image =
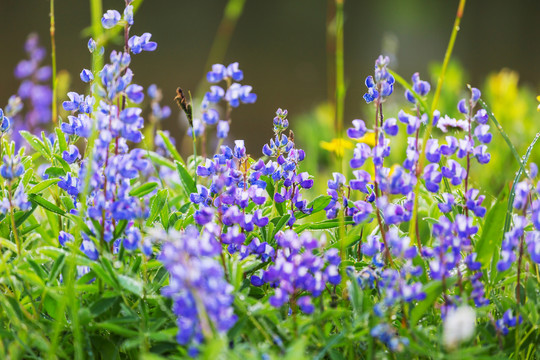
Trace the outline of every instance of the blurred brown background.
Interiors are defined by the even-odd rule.
[[[327,99],[326,22],[327,2],[323,0],[247,0],[226,54],[225,63],[238,61],[245,74],[244,84],[251,84],[259,97],[256,104],[241,106],[233,115],[232,138],[245,138],[248,147],[260,148],[271,134],[270,122],[277,107],[289,108],[289,119],[294,122],[295,116],[307,112],[317,104]],[[407,78],[415,71],[426,74],[429,62],[442,60],[450,34],[458,2],[446,0],[397,0],[377,1],[345,0],[345,58],[347,91],[345,121],[362,116],[365,106],[361,98],[364,92],[364,78],[372,72],[373,62],[383,48],[396,50],[393,68]],[[180,137],[176,109],[172,101],[177,86],[193,90],[204,73],[209,50],[226,4],[226,0],[145,0],[135,18],[132,34],[151,32],[158,43],[158,51],[136,56],[132,67],[135,73],[135,82],[145,86],[155,83],[160,87],[175,116],[167,125],[176,137]],[[522,81],[537,89],[540,66],[540,1],[470,0],[467,4],[454,54],[469,73],[471,84],[478,84],[491,72],[507,67],[519,71]],[[27,34],[34,31],[39,33],[44,44],[49,48],[49,2],[45,0],[0,0],[0,106],[4,106],[9,96],[16,91],[18,83],[13,76],[14,65],[24,56],[23,45]],[[81,30],[90,25],[89,2],[84,0],[56,0],[56,21],[58,70],[67,69],[73,76],[72,90],[83,92],[84,86],[77,77],[83,67],[90,67],[90,57],[86,47],[87,38],[81,35]],[[124,0],[103,0],[103,9],[123,10]]]

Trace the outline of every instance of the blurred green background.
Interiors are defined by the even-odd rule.
[[[332,155],[321,149],[319,142],[332,139],[332,108],[324,105],[333,95],[333,59],[331,38],[334,0],[246,0],[225,54],[224,63],[238,61],[245,74],[244,84],[252,85],[258,96],[257,104],[242,106],[233,113],[233,122],[229,139],[244,138],[251,154],[258,155],[262,146],[272,134],[271,120],[277,107],[287,108],[296,137],[308,151],[309,171],[331,171]],[[441,111],[455,114],[455,104],[465,92],[467,83],[479,87],[521,155],[540,127],[540,117],[536,112],[540,67],[539,27],[540,1],[471,0],[467,4],[440,105]],[[392,57],[391,67],[408,80],[416,70],[435,87],[438,62],[442,61],[450,34],[458,2],[445,0],[398,0],[376,1],[345,0],[345,74],[347,89],[345,112],[345,127],[355,118],[371,119],[371,109],[362,99],[365,77],[372,73],[374,60],[382,51]],[[211,47],[227,4],[227,0],[145,0],[137,14],[131,33],[151,32],[158,43],[158,52],[138,55],[133,63],[135,82],[145,86],[155,83],[164,90],[164,103],[171,106],[174,115],[164,125],[181,144],[186,125],[172,102],[177,85],[194,91],[207,70],[206,65]],[[10,95],[16,92],[19,83],[13,78],[13,68],[24,56],[23,45],[28,32],[38,32],[45,46],[49,47],[49,0],[0,0],[0,55],[0,105],[4,105]],[[90,57],[86,48],[87,36],[81,32],[90,25],[90,6],[87,0],[56,0],[57,67],[72,74],[71,90],[84,92],[84,84],[77,78],[81,68],[90,66]],[[480,182],[496,194],[518,166],[494,128],[492,171],[480,173]],[[386,117],[395,117],[404,97],[399,86],[386,111]],[[103,0],[103,9],[123,9],[124,0]],[[181,148],[189,154],[187,141]],[[535,153],[531,159],[540,159]]]

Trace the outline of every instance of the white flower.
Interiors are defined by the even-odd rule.
[[[458,344],[471,338],[474,334],[476,317],[474,309],[468,306],[462,306],[460,307],[449,311],[444,322],[443,335],[443,344],[449,349],[455,348]]]

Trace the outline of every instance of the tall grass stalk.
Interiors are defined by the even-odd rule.
[[[243,12],[245,6],[246,0],[228,0],[227,4],[224,10],[223,16],[217,30],[210,49],[205,66],[204,71],[207,71],[214,63],[221,63],[224,59],[238,21]],[[203,97],[206,81],[206,72],[198,84],[195,93],[195,98],[199,99]]]
[[[431,134],[433,125],[432,120],[433,113],[437,108],[447,69],[455,43],[460,26],[461,21],[465,8],[466,0],[460,0],[449,43],[447,47],[440,75],[439,76],[436,88],[428,117],[428,121],[426,130],[424,133],[422,145],[423,147],[425,145]],[[411,243],[420,242],[420,239],[416,239],[417,235],[418,221],[418,201],[420,186],[420,181],[417,181],[414,192],[414,205],[413,212],[410,223],[409,234],[411,241]],[[422,153],[419,157],[417,172],[421,172],[425,162],[426,152],[422,148]]]
[[[56,54],[55,27],[54,0],[50,0],[50,25],[51,47],[52,85],[52,117],[53,125],[56,125],[58,120],[57,99],[57,77]]]

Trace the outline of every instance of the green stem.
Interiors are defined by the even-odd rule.
[[[440,96],[442,87],[457,35],[460,28],[460,24],[464,11],[466,0],[460,0],[455,20],[450,39],[445,55],[441,72],[438,79],[437,86],[434,96],[430,112],[428,115],[428,121],[426,130],[424,133],[422,145],[423,147],[431,135],[433,125],[432,124],[432,120],[433,112],[436,110]],[[411,240],[411,244],[416,242],[416,226],[418,215],[418,197],[420,185],[420,182],[417,182],[415,187],[414,196],[414,203],[413,212],[410,223],[409,234]],[[419,156],[419,161],[417,171],[420,173],[423,169],[426,153],[422,150],[423,154]]]
[[[345,0],[335,0],[336,15],[335,16],[335,37],[334,41],[335,61],[335,132],[340,144],[343,136],[343,125],[345,98],[344,63],[344,4]],[[342,209],[340,213],[339,238],[340,238],[340,254],[342,262],[346,259],[345,246],[345,210],[344,201],[342,201]],[[336,154],[340,171],[343,175],[344,171],[343,153],[337,150]],[[346,281],[345,267],[342,267],[342,282]]]
[[[205,66],[204,71],[210,69],[211,65],[217,62],[223,62],[233,34],[239,18],[243,12],[246,0],[228,0],[222,19],[219,25],[210,50]],[[200,80],[195,93],[195,98],[199,99],[203,97],[206,80],[206,71],[205,76]]]
[[[336,16],[335,20],[336,26],[335,58],[336,74],[336,125],[335,123],[336,135],[340,140],[342,137],[342,133],[344,112],[345,96],[344,65],[344,4],[345,0],[336,0]]]
[[[57,77],[56,54],[55,27],[54,2],[54,0],[50,0],[50,27],[51,45],[52,79],[52,119],[54,126],[58,122],[57,99]]]
[[[21,255],[21,245],[20,240],[18,236],[15,220],[14,213],[14,207],[12,201],[12,185],[9,181],[8,190],[10,209],[10,216],[11,220],[12,230],[17,247],[18,256],[20,257]]]

